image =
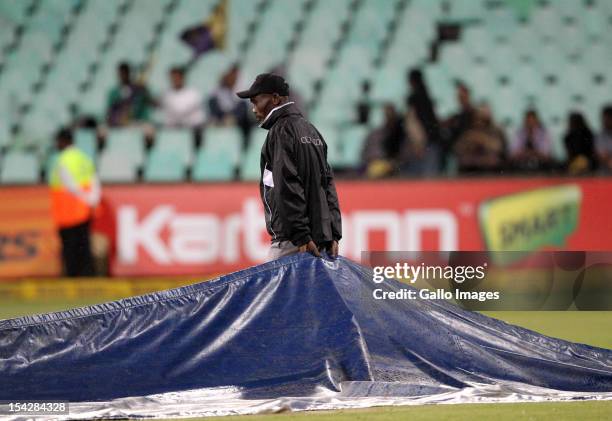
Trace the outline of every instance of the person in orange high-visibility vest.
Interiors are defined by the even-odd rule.
[[[55,140],[59,154],[50,174],[49,181],[51,196],[52,217],[58,230],[62,245],[62,253],[65,275],[72,277],[94,275],[94,267],[90,241],[90,223],[93,215],[93,211],[100,201],[100,184],[95,172],[94,164],[90,158],[73,145],[72,131],[62,128],[56,135]]]

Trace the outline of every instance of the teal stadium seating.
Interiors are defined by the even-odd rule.
[[[107,136],[107,142],[104,153],[109,154],[122,154],[132,161],[134,165],[141,165],[144,160],[144,141],[142,131],[137,128],[129,128],[127,129],[114,129],[110,130]]]
[[[185,167],[182,158],[177,150],[165,150],[156,146],[151,152],[144,169],[144,180],[150,182],[178,182],[183,181],[185,174]]]
[[[97,157],[97,136],[95,130],[81,129],[74,132],[74,142],[76,146],[93,160],[95,161]]]
[[[209,97],[224,71],[233,63],[241,63],[240,89],[257,74],[284,63],[290,84],[304,98],[307,113],[328,139],[330,160],[337,168],[357,168],[366,131],[382,123],[382,103],[391,102],[402,109],[405,105],[407,70],[422,67],[440,116],[447,116],[457,108],[453,81],[460,79],[471,85],[475,100],[490,103],[497,119],[511,130],[518,125],[526,108],[534,105],[553,132],[558,157],[564,156],[561,138],[567,113],[573,109],[583,110],[592,126],[598,128],[600,107],[611,101],[612,83],[612,1],[605,0],[251,0],[228,0],[226,48],[211,51],[191,63],[187,82]],[[0,0],[0,182],[40,182],[39,176],[52,160],[52,135],[60,126],[72,123],[81,114],[104,120],[109,89],[115,84],[117,62],[127,60],[140,70],[154,96],[168,89],[168,68],[192,61],[192,51],[178,38],[183,30],[208,18],[219,0]],[[266,131],[254,129],[250,146],[242,151],[242,141],[236,129],[206,127],[202,147],[194,149],[190,131],[157,128],[153,149],[145,153],[143,134],[139,129],[109,130],[105,148],[98,153],[95,133],[80,130],[75,134],[77,145],[97,161],[104,182],[136,182],[141,168],[144,181],[181,181],[190,171],[193,181],[256,180],[259,176],[259,150]],[[372,118],[367,128],[355,126],[355,107],[364,81],[371,82]],[[438,24],[455,23],[462,27],[458,41],[438,42]]]
[[[193,170],[193,179],[197,181],[228,181],[234,179],[235,173],[236,163],[232,160],[231,156],[220,151],[215,151],[209,152],[206,148],[201,148],[197,155]]]
[[[0,119],[0,151],[1,151],[10,144],[10,135],[6,120],[2,119],[1,121]]]
[[[98,162],[98,172],[101,181],[105,183],[127,183],[137,181],[138,171],[138,167],[134,162],[132,158],[121,152],[113,151],[105,151],[101,156]]]
[[[252,131],[249,145],[243,153],[239,169],[239,176],[241,180],[246,181],[258,180],[260,177],[260,154],[263,143],[267,134],[267,131],[262,130]]]
[[[11,151],[4,155],[0,169],[0,181],[5,184],[31,184],[39,181],[39,164],[37,158],[33,155],[24,151]]]

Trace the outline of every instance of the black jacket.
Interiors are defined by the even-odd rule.
[[[266,226],[273,242],[289,240],[296,246],[301,246],[312,240],[319,246],[341,238],[341,215],[332,170],[327,161],[327,146],[321,135],[313,125],[305,119],[294,105],[290,103],[272,112],[261,126],[269,131],[261,153],[261,173],[260,192],[265,212]]]

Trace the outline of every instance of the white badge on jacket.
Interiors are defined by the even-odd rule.
[[[264,171],[262,179],[264,185],[270,187],[274,187],[273,174],[272,172],[267,169],[264,169]]]

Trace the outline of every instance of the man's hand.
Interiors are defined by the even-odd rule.
[[[338,252],[339,246],[338,241],[335,240],[330,243],[326,250],[330,256],[330,257],[334,258],[334,259],[338,257]]]
[[[298,251],[300,252],[304,252],[306,251],[312,254],[317,257],[321,257],[321,256],[317,247],[315,243],[312,240],[305,244],[299,247]]]

